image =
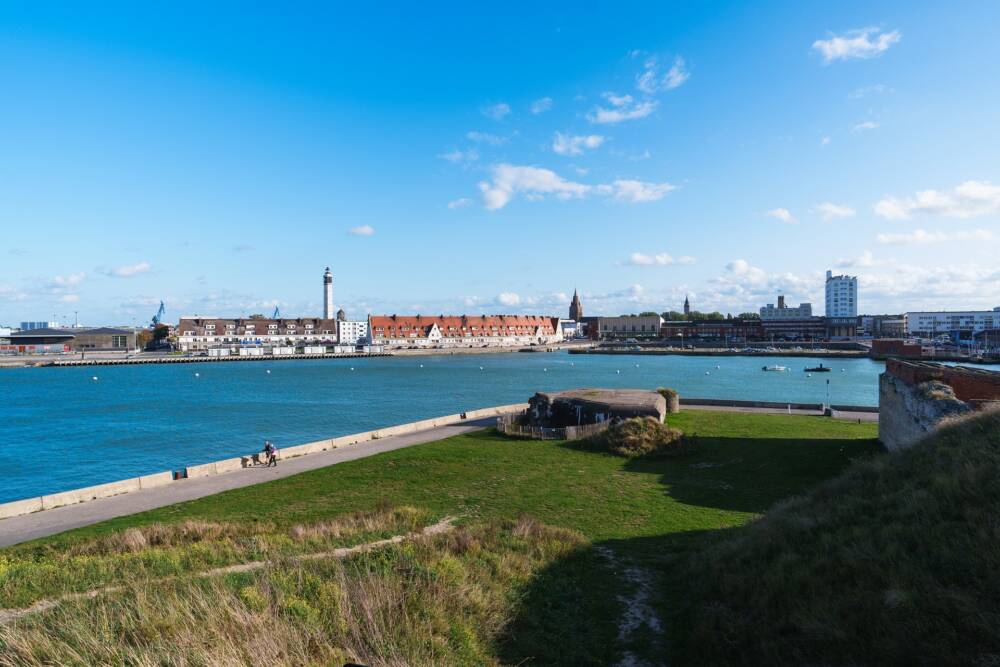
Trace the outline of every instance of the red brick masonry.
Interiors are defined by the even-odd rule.
[[[886,363],[886,373],[902,380],[911,385],[934,380],[951,386],[957,398],[964,401],[975,400],[1000,400],[1000,372],[961,366],[947,366],[935,363],[908,361],[889,359]]]

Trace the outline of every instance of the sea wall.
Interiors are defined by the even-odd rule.
[[[887,363],[885,372],[880,375],[879,388],[879,439],[888,450],[895,451],[909,447],[934,430],[945,420],[993,406],[1000,406],[1000,373],[974,368],[890,359]]]
[[[218,461],[186,467],[177,475],[170,471],[162,472],[119,481],[0,504],[0,520],[7,518],[156,487],[172,483],[183,483],[183,479],[202,477],[237,471],[244,467],[244,457],[235,457]],[[279,452],[280,458],[285,459],[329,450],[387,437],[414,433],[443,426],[492,417],[511,412],[522,411],[528,408],[526,403],[486,408],[394,426],[283,448]]]

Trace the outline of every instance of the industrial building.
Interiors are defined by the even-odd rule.
[[[10,342],[0,346],[0,354],[46,354],[76,352],[120,352],[137,350],[137,331],[133,329],[104,327],[100,328],[40,328],[13,332],[5,338]]]

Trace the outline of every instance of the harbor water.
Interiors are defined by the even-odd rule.
[[[586,387],[676,388],[684,397],[823,403],[828,395],[832,403],[877,406],[877,381],[884,364],[867,359],[834,359],[753,357],[573,355],[563,352],[450,355],[260,362],[0,369],[0,433],[4,460],[0,475],[0,503],[183,467],[258,451],[266,437],[283,447],[478,408],[526,401],[535,391]],[[802,369],[820,364],[833,367],[833,372],[808,374]],[[789,372],[763,372],[762,365],[785,365]]]

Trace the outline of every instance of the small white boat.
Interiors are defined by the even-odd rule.
[[[784,372],[788,370],[788,368],[784,366],[778,365],[769,365],[767,366],[763,366],[761,370],[765,371]]]

